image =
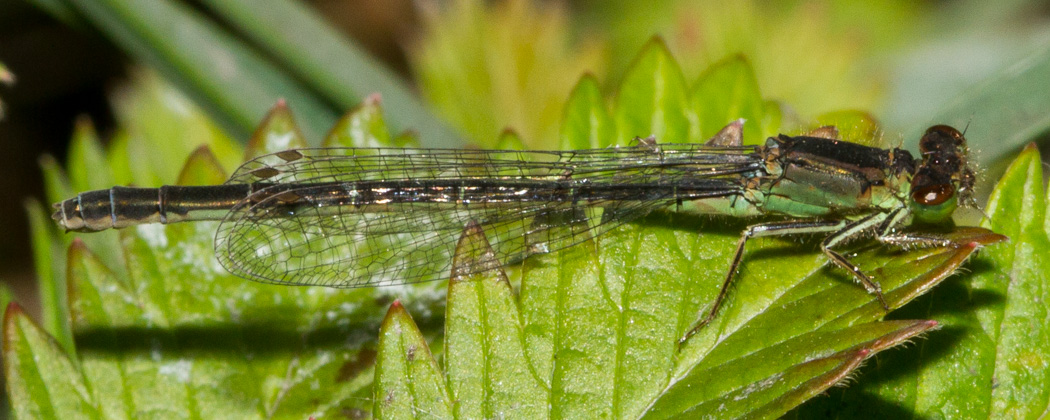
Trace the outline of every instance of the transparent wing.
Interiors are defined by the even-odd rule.
[[[254,183],[259,189],[232,209],[220,225],[216,239],[216,253],[222,265],[234,273],[250,279],[271,283],[341,287],[365,287],[404,284],[448,278],[457,241],[468,222],[478,223],[491,244],[501,265],[517,262],[530,255],[554,251],[578,243],[677,200],[669,185],[684,183],[724,195],[741,190],[741,175],[756,171],[761,163],[750,148],[707,149],[692,145],[670,148],[662,144],[660,150],[647,147],[561,152],[522,152],[413,149],[302,149],[263,156],[245,164],[231,178],[230,183]],[[363,202],[335,205],[316,196],[314,185],[338,183],[339,188],[354,189],[388,186],[408,190],[422,181],[447,180],[441,185],[459,185],[466,189],[480,181],[492,186],[515,185],[515,194],[504,194],[486,201],[481,193],[462,203],[445,191],[414,188],[411,196],[384,203]],[[563,190],[555,194],[552,190],[566,185],[592,187],[606,185],[633,187],[597,200],[575,201]]]
[[[328,148],[294,149],[261,156],[247,162],[235,171],[226,184],[249,184],[256,183],[279,184],[318,182],[351,182],[373,180],[469,179],[501,178],[506,179],[537,180],[565,179],[605,181],[620,180],[637,184],[660,181],[676,176],[697,175],[711,178],[753,171],[761,162],[754,147],[709,147],[693,144],[662,144],[657,146],[646,146],[565,151],[513,151],[491,150],[373,148]]]

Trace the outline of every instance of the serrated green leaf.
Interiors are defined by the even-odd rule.
[[[405,131],[392,138],[391,142],[390,147],[415,148],[421,147],[419,141],[418,135],[413,131]]]
[[[391,145],[391,137],[383,117],[383,112],[380,106],[380,100],[378,96],[370,96],[362,104],[350,111],[339,120],[326,137],[322,143],[323,147],[364,147],[368,148],[381,147],[387,147]]]
[[[493,148],[500,150],[525,150],[525,143],[517,133],[514,130],[508,129],[502,132],[499,139]]]
[[[475,285],[454,281],[449,297],[449,325],[467,329],[467,337],[448,338],[445,356],[449,376],[471,372],[473,391],[452,394],[456,405],[476,408],[479,415],[525,413],[535,398],[528,390],[519,395],[520,406],[508,406],[504,396],[495,397],[482,386],[490,361],[517,361],[518,366],[500,366],[501,372],[517,372],[517,380],[507,379],[503,386],[532,387],[549,384],[549,417],[638,417],[654,407],[664,410],[658,417],[688,409],[693,415],[770,417],[780,415],[846,377],[863,360],[935,325],[926,321],[871,323],[885,314],[876,300],[832,267],[824,267],[824,256],[785,250],[781,241],[757,241],[734,289],[733,299],[716,322],[696,335],[679,351],[678,340],[716,291],[736,235],[729,229],[700,229],[701,236],[690,232],[697,222],[685,216],[653,216],[640,225],[627,225],[603,236],[595,243],[583,243],[557,253],[528,259],[522,269],[520,303],[515,305],[502,281],[482,275]],[[879,273],[889,303],[897,308],[947,277],[981,244],[998,242],[1002,238],[983,229],[967,228],[948,235],[955,246],[899,251],[865,248],[853,259],[867,272]],[[454,268],[483,264],[485,252],[476,239],[461,245]],[[503,312],[501,328],[486,328],[494,312]],[[524,343],[525,358],[518,355],[519,341]],[[523,341],[515,338],[514,330],[521,328]],[[771,261],[756,255],[776,254]],[[803,272],[801,282],[784,281],[799,276]],[[483,411],[490,407],[505,407],[497,411]],[[377,398],[387,391],[379,386]]]
[[[687,117],[688,101],[684,78],[678,65],[662,41],[656,38],[645,47],[626,74],[619,89],[613,114],[617,129],[617,144],[623,145],[635,137],[655,136],[661,143],[683,143],[689,141],[689,121]]]
[[[691,140],[698,141],[712,137],[723,127],[733,121],[742,118],[746,121],[744,133],[744,144],[759,144],[768,137],[776,134],[774,127],[766,127],[766,104],[760,93],[758,84],[751,66],[743,56],[734,56],[713,65],[704,72],[695,84],[690,94],[690,106],[695,115],[697,132],[691,135]]]
[[[973,285],[1001,293],[1006,299],[1002,306],[990,306],[978,314],[983,326],[997,325],[995,353],[982,356],[982,365],[994,364],[993,379],[998,385],[992,389],[989,417],[1034,417],[1044,415],[1050,402],[1050,331],[1045,328],[1050,322],[1050,309],[1046,304],[1050,299],[1050,290],[1045,281],[1050,277],[1050,241],[1047,223],[1047,193],[1043,186],[1042,162],[1035,147],[1028,147],[1013,163],[990,197],[986,210],[990,218],[982,224],[1011,237],[1009,246],[993,248],[974,263],[979,264],[986,261],[1002,271],[976,276]]]
[[[547,399],[546,384],[541,382],[526,360],[524,335],[516,300],[508,280],[500,269],[483,274],[453,275],[449,285],[444,352],[454,356],[445,359],[449,395],[453,402],[453,412],[457,418],[495,418],[500,417],[541,418],[547,411]],[[465,231],[460,240],[454,262],[455,267],[492,267],[500,265],[482,230],[476,226]]]
[[[187,158],[182,170],[174,185],[191,186],[219,185],[226,181],[227,176],[221,165],[210,148],[206,145],[202,145],[197,149]]]
[[[374,380],[375,387],[373,415],[378,419],[440,418],[453,418],[449,395],[439,368],[415,323],[399,302],[395,301],[391,306],[381,326]]]
[[[295,119],[285,101],[281,100],[276,103],[258,126],[249,141],[245,149],[244,161],[247,161],[262,155],[293,148],[306,147],[306,141],[297,124]]]
[[[878,352],[899,344],[936,326],[934,321],[894,321],[860,324],[839,330],[817,331],[801,335],[751,353],[745,353],[723,363],[706,364],[706,368],[696,368],[677,382],[647,410],[645,418],[663,418],[689,416],[724,418],[768,418],[779,417],[792,407],[816,395],[825,389],[844,380],[864,360]],[[782,365],[786,360],[791,362],[786,368]]]
[[[563,150],[592,149],[610,146],[615,138],[616,133],[598,82],[593,76],[585,75],[576,85],[566,104],[561,128],[559,148]]]
[[[168,413],[179,418],[219,412],[238,418],[280,417],[312,412],[319,416],[368,407],[366,395],[371,376],[371,343],[365,339],[346,340],[362,328],[373,329],[382,297],[369,291],[345,292],[260,285],[230,276],[214,262],[212,247],[215,223],[166,227],[152,226],[122,232],[122,248],[127,254],[129,279],[123,280],[80,247],[71,255],[75,328],[84,374],[91,384],[115,391],[99,402],[105,412],[137,417],[146,413]]]
[[[20,418],[32,419],[39,418],[85,419],[102,418],[95,406],[95,397],[81,376],[75,365],[64,352],[59,344],[31,320],[17,304],[10,304],[6,307],[3,329],[4,338],[3,345],[6,386],[16,415]]]

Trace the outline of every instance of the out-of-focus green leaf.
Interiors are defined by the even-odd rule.
[[[830,112],[817,116],[814,122],[806,129],[813,130],[827,126],[834,126],[839,133],[838,138],[847,141],[871,146],[900,147],[899,139],[893,138],[880,138],[877,124],[874,117],[867,112],[847,110]]]
[[[70,146],[69,155],[69,174],[74,189],[78,191],[98,190],[111,187],[115,184],[112,175],[108,168],[105,153],[93,125],[89,119],[81,118],[77,120]]]
[[[300,83],[210,21],[184,4],[169,0],[68,0],[68,4],[101,32],[131,55],[156,69],[168,79],[181,87],[236,137],[245,138],[270,105],[283,97],[304,115],[304,130],[313,138],[318,138],[336,119],[337,115],[326,102],[318,98]],[[287,34],[295,31],[278,31]]]
[[[421,147],[419,143],[418,137],[414,131],[405,131],[393,137],[391,141],[390,147],[409,148],[416,148]]]
[[[264,8],[251,1],[208,0],[203,3],[233,24],[277,59],[309,88],[314,90],[327,101],[334,104],[336,109],[350,109],[372,94],[381,94],[390,131],[414,130],[420,134],[422,142],[429,147],[453,147],[462,145],[462,139],[445,124],[428,111],[407,85],[366,52],[338,33],[300,2],[283,0],[268,2]],[[273,28],[295,28],[286,31]]]
[[[2,284],[0,287],[0,304],[2,304],[4,308],[8,308],[7,307],[9,303],[14,302],[14,296],[10,288],[7,284]]]
[[[62,346],[32,321],[16,303],[8,304],[4,315],[3,334],[4,365],[7,393],[11,398],[13,411],[18,418],[33,419],[85,419],[102,418],[96,407],[95,395],[78,371],[76,364],[64,353]]]
[[[29,0],[29,2],[44,10],[56,19],[68,25],[74,26],[83,23],[75,10],[66,0]]]
[[[698,132],[690,136],[695,141],[710,138],[730,122],[741,118],[745,119],[744,144],[761,144],[767,137],[777,134],[772,127],[766,128],[766,103],[760,93],[758,84],[750,65],[743,56],[735,56],[713,65],[704,72],[694,86],[689,98],[692,111],[696,113]]]
[[[616,99],[616,108],[613,114],[617,130],[616,144],[622,145],[636,137],[655,136],[659,142],[670,143],[683,143],[690,140],[689,121],[687,115],[688,103],[685,80],[676,62],[661,40],[655,38],[642,52],[624,78]]]
[[[50,213],[34,200],[29,200],[25,205],[29,220],[35,268],[40,299],[43,328],[58,341],[66,352],[71,354],[75,351],[70,324],[64,267],[57,266],[62,259],[60,242],[56,240],[52,226],[54,222],[48,217]]]
[[[1050,80],[1050,48],[1001,70],[998,74],[981,85],[967,90],[962,96],[947,103],[945,109],[919,125],[908,128],[905,132],[905,144],[911,146],[916,145],[927,127],[934,124],[948,124],[965,131],[966,137],[975,153],[973,157],[986,171],[985,182],[987,187],[1002,174],[1011,158],[1028,143],[1050,132],[1050,85],[1045,81]]]
[[[114,184],[123,186],[130,185],[135,178],[132,167],[142,165],[136,164],[146,159],[133,159],[129,148],[130,138],[126,131],[118,131],[110,140],[107,152],[107,161],[109,165],[108,169],[112,172]],[[138,155],[135,157],[140,157],[143,155]]]
[[[920,352],[892,353],[877,364],[863,369],[865,380],[846,390],[833,392],[830,397],[812,401],[797,412],[797,418],[806,418],[831,411],[853,418],[884,418],[901,415],[935,417],[992,418],[1037,418],[1045,412],[1050,394],[1050,375],[1044,365],[1050,358],[1050,332],[1044,327],[1050,324],[1050,313],[1044,304],[1050,297],[1045,281],[1050,275],[1050,241],[1046,224],[1047,205],[1039,156],[1034,148],[1029,148],[1016,159],[999,182],[985,210],[990,217],[982,225],[1009,236],[1010,242],[983,250],[969,266],[973,272],[965,282],[950,282],[894,316],[935,318],[944,324],[944,330],[919,343]]]
[[[494,146],[495,149],[504,150],[524,150],[525,146],[524,142],[515,130],[507,129],[502,132],[498,141]]]
[[[175,185],[192,186],[217,185],[223,183],[227,178],[226,174],[214,154],[208,146],[202,145],[192,153],[187,159],[184,167],[177,179]]]
[[[38,160],[43,173],[45,193],[46,198],[52,202],[56,202],[60,200],[72,197],[74,190],[69,179],[58,162],[51,155],[44,155]]]
[[[604,98],[598,82],[593,76],[584,75],[573,90],[565,107],[560,136],[561,142],[559,146],[563,150],[606,148],[612,144],[602,144],[615,139],[614,126],[605,104]]]
[[[391,145],[390,133],[384,118],[384,108],[380,108],[380,98],[376,96],[370,96],[360,105],[356,107],[341,118],[332,129],[322,143],[324,147],[364,147],[371,148]]]
[[[140,186],[158,186],[169,183],[179,175],[184,158],[204,144],[214,151],[226,172],[230,172],[242,162],[242,146],[228,136],[199,108],[181,93],[154,73],[147,71],[137,71],[132,74],[132,84],[116,92],[113,100],[120,129],[110,145],[110,168],[128,167],[133,177]]]
[[[246,146],[244,160],[247,161],[264,154],[294,148],[306,147],[306,141],[298,126],[294,117],[284,101],[278,101],[272,108],[259,125]],[[359,141],[366,141],[364,138]]]
[[[439,368],[419,330],[415,323],[399,302],[395,301],[391,306],[380,329],[374,384],[375,388],[373,414],[377,419],[434,418],[438,419],[453,418],[451,401]]]
[[[611,79],[615,80],[630,67],[629,59],[654,33],[663,36],[687,75],[697,74],[717,62],[736,55],[746,56],[754,67],[756,76],[766,96],[788,103],[807,120],[816,114],[835,109],[874,109],[882,102],[886,79],[893,63],[886,59],[901,46],[912,46],[930,18],[929,4],[904,0],[869,2],[814,1],[790,1],[768,2],[753,0],[728,1],[712,0],[686,0],[655,2],[642,2],[627,0],[584,1],[578,8],[584,35],[596,33],[609,47]]]
[[[555,4],[539,4],[527,0],[487,3],[468,0],[456,0],[448,4],[430,3],[421,9],[426,32],[411,51],[411,61],[424,96],[444,118],[473,142],[485,148],[491,148],[499,133],[506,128],[515,129],[530,149],[551,149],[558,145],[558,129],[564,102],[580,75],[587,72],[602,74],[602,51],[587,41],[576,42],[570,28],[566,10]]]

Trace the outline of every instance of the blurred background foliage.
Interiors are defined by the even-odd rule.
[[[563,104],[582,75],[589,72],[607,88],[618,84],[640,47],[656,34],[664,39],[691,81],[711,64],[739,54],[752,64],[764,96],[781,103],[786,125],[804,125],[830,110],[866,110],[877,118],[890,143],[902,142],[900,134],[923,124],[974,86],[1017,61],[1042,51],[1050,38],[1050,8],[1045,1],[1017,0],[990,2],[975,0],[907,1],[760,0],[642,2],[622,0],[541,1],[537,0],[471,1],[349,0],[275,1],[264,11],[245,1],[17,0],[0,7],[0,59],[19,82],[0,91],[6,114],[0,129],[6,152],[0,155],[0,188],[7,196],[0,207],[10,237],[2,242],[3,276],[23,297],[32,290],[22,198],[42,195],[36,157],[45,152],[63,159],[77,116],[87,116],[104,138],[117,143],[133,136],[188,137],[196,141],[159,141],[173,150],[138,150],[132,162],[155,167],[156,185],[173,182],[181,162],[165,158],[201,142],[234,149],[278,98],[286,98],[299,118],[309,144],[316,144],[338,116],[374,92],[381,93],[388,122],[396,131],[416,130],[422,146],[497,145],[511,129],[526,148],[556,148]],[[175,85],[183,94],[165,94],[164,84]],[[228,169],[238,163],[229,157],[221,163]]]

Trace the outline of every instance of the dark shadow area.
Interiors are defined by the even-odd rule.
[[[210,325],[181,325],[169,328],[125,327],[111,327],[77,328],[73,333],[78,352],[90,351],[115,354],[151,352],[161,348],[165,354],[176,353],[227,353],[231,351],[244,351],[256,355],[292,353],[309,348],[344,348],[369,346],[377,340],[381,319],[378,311],[375,316],[353,319],[348,323],[337,325],[332,322],[309,329],[305,328],[302,322],[289,319],[256,317],[251,321],[227,322],[215,321]],[[436,310],[428,318],[413,314],[420,329],[424,331],[439,330],[444,321],[444,312]],[[268,312],[264,308],[254,314]]]
[[[928,416],[921,416],[909,409],[898,405],[879,396],[861,392],[850,392],[851,388],[833,388],[822,395],[812,399],[782,417],[784,419],[892,419],[896,420],[913,419],[928,419]]]
[[[161,348],[165,354],[176,352],[211,353],[224,353],[234,350],[250,350],[254,354],[294,353],[309,347],[341,347],[359,343],[360,334],[352,334],[352,330],[374,331],[371,336],[378,337],[378,324],[362,324],[346,327],[324,327],[304,332],[291,328],[260,323],[256,324],[233,324],[205,326],[180,326],[168,329],[136,327],[94,328],[75,331],[74,336],[78,350],[114,353],[150,352]]]

